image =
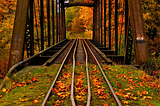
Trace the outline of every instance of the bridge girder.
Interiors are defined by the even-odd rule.
[[[30,39],[27,41],[30,41],[28,52],[28,56],[32,56],[34,53],[34,49],[33,51],[34,46],[34,42],[33,17],[33,0],[17,0],[17,4],[15,22],[13,30],[12,40],[11,47],[11,51],[9,61],[9,68],[15,64],[23,60],[24,44],[24,43],[26,36],[26,28],[27,24],[26,22],[28,22],[29,27],[29,35]],[[52,24],[56,24],[56,38],[54,38],[54,30],[52,30],[53,40],[55,39],[56,39],[56,43],[66,38],[65,23],[65,7],[78,6],[84,6],[93,7],[93,40],[100,42],[106,47],[106,0],[105,0],[103,4],[105,9],[102,15],[102,11],[100,14],[99,8],[100,4],[102,7],[102,4],[98,2],[102,2],[102,0],[94,0],[94,3],[64,3],[64,0],[59,0],[59,6],[60,6],[59,10],[60,14],[57,13],[58,9],[57,8],[58,3],[57,0],[56,1],[56,22],[54,22],[54,17],[52,17]],[[133,34],[132,35],[133,38],[136,62],[138,65],[147,64],[149,63],[149,58],[148,51],[145,38],[144,27],[142,15],[141,4],[139,0],[125,0],[126,5],[125,12],[125,24],[126,22],[125,29],[125,35],[127,35],[129,26],[128,25],[129,20],[128,13],[128,4],[129,6],[130,14],[130,18],[132,29]],[[41,13],[40,16],[41,36],[41,50],[45,49],[44,48],[44,27],[43,22],[44,24],[44,19],[43,0],[40,0],[40,9]],[[108,33],[109,39],[109,50],[111,50],[111,1],[109,0],[108,2],[109,9],[108,13],[109,13]],[[100,19],[98,16],[104,16],[104,34],[100,36],[100,32],[98,30],[102,31],[102,27],[98,27],[96,26],[103,23],[98,19]],[[115,32],[115,55],[117,55],[118,43],[118,39],[117,30]],[[117,29],[117,24],[118,26],[117,17],[117,7],[118,7],[117,3],[118,1],[116,0],[115,5],[115,14],[116,12],[115,19],[115,29]],[[49,30],[48,37],[48,46],[50,46],[50,39],[51,33],[50,22],[50,18],[48,18],[48,23],[49,21],[48,28],[48,32]],[[54,0],[52,0],[52,16],[54,16]],[[50,13],[50,4],[47,4],[47,12]],[[29,19],[29,23],[27,20],[28,15],[29,16],[28,21]],[[50,17],[50,14],[46,16]],[[50,0],[46,1],[49,3]],[[54,25],[51,26],[54,28]],[[102,38],[100,41],[100,37]],[[53,42],[55,45],[54,40]],[[30,12],[27,11],[30,10]],[[62,31],[59,30],[61,29]]]

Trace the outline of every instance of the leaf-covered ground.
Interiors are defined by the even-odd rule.
[[[116,93],[122,102],[123,105],[128,106],[160,106],[160,80],[153,76],[153,77],[149,76],[142,71],[135,68],[131,66],[120,66],[102,65],[104,71],[111,83]],[[29,67],[22,70],[10,78],[6,79],[6,84],[2,90],[1,88],[0,95],[0,103],[2,106],[6,106],[10,105],[14,106],[21,105],[41,105],[46,93],[50,86],[57,72],[59,65],[53,65],[49,67]],[[103,78],[101,73],[97,66],[93,64],[89,64],[89,70],[91,89],[91,105],[94,106],[102,105],[105,106],[115,106],[117,105],[114,100],[104,79]],[[66,105],[71,106],[70,95],[71,76],[72,72],[72,64],[65,66],[60,74],[60,76],[56,82],[56,86],[52,90],[52,94],[48,103],[48,105]],[[85,66],[77,64],[75,71],[75,82],[74,86],[75,90],[75,98],[76,102],[80,105],[85,105],[87,101],[87,95],[88,97],[87,91],[88,91],[87,87]]]
[[[10,78],[7,79],[4,88],[1,89],[0,94],[0,102],[1,106],[10,106],[27,105],[32,105],[36,104],[37,105],[41,105],[41,103],[43,99],[44,98],[46,93],[50,86],[52,81],[56,74],[59,67],[59,65],[52,65],[54,66],[46,67],[28,67],[20,71],[16,74]]]
[[[124,105],[135,106],[160,106],[160,80],[153,76],[154,77],[149,76],[145,73],[142,71],[135,68],[131,66],[112,66],[104,65],[104,69],[107,76],[115,90],[116,93],[123,103]]]

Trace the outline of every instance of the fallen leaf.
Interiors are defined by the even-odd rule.
[[[4,87],[2,90],[3,93],[7,91],[6,90]]]
[[[0,101],[3,102],[4,102],[4,100]]]
[[[19,98],[20,101],[22,102],[27,101],[27,99],[23,99]]]
[[[50,82],[52,80],[50,79],[49,79],[45,82]]]
[[[128,104],[128,101],[122,100],[123,105],[124,104]]]
[[[133,100],[137,100],[139,98],[137,97],[133,97]]]
[[[30,87],[28,88],[30,89],[35,88],[32,86]]]
[[[76,65],[79,65],[81,63],[77,62]]]
[[[38,77],[42,77],[42,75],[38,75]]]
[[[35,75],[32,80],[32,81],[36,82],[34,81],[39,81],[36,77]]]
[[[33,102],[32,100],[32,103],[36,103],[41,102],[36,99],[35,98]]]
[[[103,106],[108,106],[108,104],[103,104]]]
[[[149,99],[153,99],[153,97],[149,96],[146,97]]]

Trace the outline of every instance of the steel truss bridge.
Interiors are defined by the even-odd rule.
[[[115,0],[114,5],[115,11],[115,15],[113,20],[111,17],[111,0],[95,0],[91,3],[68,3],[64,0],[46,0],[46,6],[44,3],[44,0],[17,0],[17,5],[12,39],[10,56],[9,61],[9,65],[8,69],[10,69],[13,65],[18,64],[24,67],[21,63],[21,61],[30,61],[28,60],[24,60],[24,52],[26,48],[28,58],[33,58],[37,56],[41,59],[45,57],[40,54],[45,48],[44,46],[45,36],[47,36],[47,44],[48,48],[49,48],[65,40],[66,38],[65,14],[65,8],[73,6],[85,6],[93,8],[93,36],[91,40],[102,45],[101,50],[104,49],[109,52],[111,49],[111,35],[111,21],[114,20],[115,24],[114,28],[116,33],[114,34],[115,40],[115,50],[110,58],[115,59],[122,59],[124,64],[130,64],[131,58],[132,49],[134,49],[136,64],[140,66],[147,66],[149,63],[149,59],[148,50],[146,44],[142,14],[142,8],[140,0],[124,0],[124,4],[125,8],[124,10],[125,14],[125,56],[119,56],[118,51],[119,50],[118,45],[118,0]],[[38,27],[37,26],[37,21],[35,13],[35,6],[37,2],[39,7],[40,30],[34,30],[34,26]],[[36,40],[39,45],[41,49],[39,53],[35,55],[34,52],[34,44]],[[40,37],[35,38],[34,32],[39,33]],[[47,26],[43,26],[45,22],[44,17],[47,17]],[[44,5],[47,7],[47,14],[44,14]],[[106,19],[108,19],[108,24],[106,24]],[[110,45],[106,47],[106,42]],[[131,46],[134,42],[134,48]],[[104,22],[102,22],[102,18],[104,18]],[[98,11],[103,9],[105,11]],[[106,37],[109,39],[106,41]],[[108,11],[105,9],[108,8]],[[47,30],[44,28],[47,27]],[[105,4],[108,3],[108,5]],[[37,41],[40,40],[40,44],[39,41]]]

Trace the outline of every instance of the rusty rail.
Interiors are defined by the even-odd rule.
[[[122,106],[122,105],[119,99],[115,93],[113,88],[105,74],[100,64],[97,59],[88,45],[84,39],[84,42],[86,46],[91,54],[96,63],[101,71],[101,73],[102,73],[104,78],[108,85],[116,101],[118,105],[118,106]]]
[[[82,45],[85,53],[86,59],[85,61],[86,65],[86,70],[87,78],[88,92],[87,105],[85,106],[90,106],[91,98],[91,94],[90,81],[89,77],[88,64],[88,55],[83,41],[82,40]]]
[[[73,66],[72,75],[71,88],[71,92],[70,99],[71,97],[72,106],[76,106],[75,100],[74,97],[74,78],[75,64],[75,56],[77,48],[78,40],[75,45],[74,51],[73,54]]]
[[[65,57],[60,67],[58,72],[57,73],[56,77],[54,79],[53,83],[52,83],[50,88],[47,93],[41,105],[41,106],[45,106],[46,103],[50,95],[51,91],[54,86],[57,79],[61,71],[66,60],[68,56],[71,51],[71,50],[73,47],[76,41],[75,39],[73,42],[73,43]]]

